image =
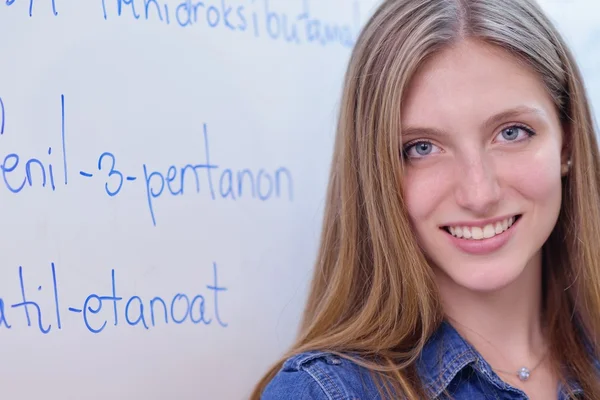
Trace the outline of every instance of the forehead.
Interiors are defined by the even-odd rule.
[[[490,115],[518,106],[527,106],[540,109],[549,114],[554,113],[554,104],[539,76],[529,67],[505,51],[487,44],[475,41],[464,41],[446,49],[425,62],[412,79],[403,100],[401,116],[403,125],[423,124],[447,127],[452,124],[464,126],[469,121],[475,123],[487,119]]]

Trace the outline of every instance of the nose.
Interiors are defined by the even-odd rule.
[[[457,183],[455,195],[458,205],[478,215],[487,216],[493,213],[494,209],[499,202],[501,193],[496,169],[492,160],[483,156],[478,154],[467,157],[459,166],[456,176]]]

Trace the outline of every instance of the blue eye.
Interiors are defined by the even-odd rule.
[[[439,152],[439,148],[432,143],[428,141],[421,140],[417,141],[407,144],[404,148],[404,153],[406,157],[411,158],[422,158],[436,152]]]
[[[504,139],[500,141],[513,142],[520,141],[527,138],[534,136],[536,134],[532,130],[524,126],[520,125],[513,125],[503,129],[498,136]]]

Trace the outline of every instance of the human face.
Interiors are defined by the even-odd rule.
[[[532,71],[499,49],[473,41],[464,41],[427,61],[412,80],[402,107],[402,144],[406,155],[404,189],[409,214],[421,245],[436,267],[436,272],[450,278],[451,285],[474,291],[495,291],[518,279],[537,257],[555,225],[561,204],[561,173],[562,129],[555,107],[542,82]]]

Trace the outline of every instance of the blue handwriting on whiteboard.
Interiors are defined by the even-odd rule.
[[[36,281],[33,286],[26,276],[26,269],[22,266],[18,266],[18,279],[21,297],[18,302],[10,304],[0,294],[0,329],[13,329],[17,326],[18,314],[22,313],[21,321],[28,327],[36,329],[43,334],[47,334],[54,330],[62,330],[61,314],[67,311],[81,316],[81,322],[90,333],[99,334],[109,327],[129,326],[144,329],[150,329],[162,324],[214,325],[226,329],[229,324],[224,319],[219,304],[219,300],[227,288],[219,284],[217,263],[212,262],[213,277],[210,283],[202,286],[205,292],[192,294],[178,293],[168,296],[153,296],[146,298],[135,295],[124,298],[117,289],[117,280],[116,271],[112,268],[110,276],[110,293],[91,293],[75,306],[63,307],[64,300],[60,296],[59,278],[55,264],[50,262],[49,280],[50,296],[41,301],[39,297],[47,292],[46,285]],[[36,297],[32,292],[38,293]]]
[[[157,226],[157,205],[169,198],[174,198],[185,195],[204,194],[208,200],[235,201],[250,199],[263,202],[279,199],[292,202],[294,197],[292,173],[286,166],[279,166],[272,168],[229,168],[215,163],[210,156],[210,148],[208,127],[205,122],[202,127],[203,148],[198,149],[199,156],[196,160],[170,165],[162,170],[154,168],[146,163],[141,163],[139,169],[127,172],[121,169],[118,156],[111,151],[102,151],[91,164],[95,167],[80,169],[79,176],[83,179],[100,182],[106,195],[115,198],[130,186],[144,191],[145,206],[153,226]],[[4,186],[10,193],[19,194],[28,188],[37,187],[46,188],[53,191],[57,190],[54,163],[61,157],[64,186],[69,185],[68,174],[69,170],[67,144],[65,102],[65,96],[61,94],[60,109],[60,130],[59,155],[55,154],[52,147],[36,142],[36,151],[46,150],[44,157],[25,156],[9,149],[3,158],[0,154],[0,187]],[[6,117],[4,103],[0,97],[0,127],[3,134]],[[12,127],[4,136],[11,134]]]
[[[2,182],[7,190],[13,193],[19,193],[27,187],[32,187],[38,185],[44,188],[48,187],[52,191],[56,190],[54,167],[51,161],[57,157],[53,152],[52,146],[36,143],[36,150],[47,154],[43,157],[24,157],[18,153],[14,152],[10,152],[2,157],[0,155],[0,173],[2,176]],[[67,185],[67,161],[65,137],[65,113],[64,96],[61,96],[61,121],[60,136],[62,151],[61,155],[64,175],[64,184]],[[4,131],[8,113],[5,108],[5,104],[0,98],[0,134],[10,134]]]
[[[2,100],[2,98],[0,98],[0,135],[4,134],[5,120],[5,111],[4,104]]]
[[[102,0],[103,18],[108,19],[114,16],[126,17],[141,21],[154,21],[183,28],[201,26],[242,33],[248,32],[255,37],[262,37],[294,44],[314,43],[324,45],[334,44],[349,48],[354,45],[360,27],[359,4],[358,0],[353,0],[354,20],[349,24],[328,23],[311,15],[309,0],[288,0],[286,4],[298,4],[301,8],[296,15],[277,11],[270,0]]]
[[[243,198],[257,198],[263,201],[283,197],[293,201],[293,183],[290,171],[285,167],[280,167],[271,172],[262,168],[256,171],[247,168],[239,170],[232,170],[228,168],[222,168],[212,163],[210,158],[207,125],[203,124],[204,150],[204,160],[199,163],[192,163],[170,166],[163,172],[150,170],[146,164],[143,165],[144,179],[148,205],[153,224],[156,225],[155,208],[155,200],[162,196],[180,196],[186,193],[185,189],[189,187],[191,181],[192,190],[199,194],[204,184],[208,189],[209,196],[212,200],[221,199],[237,200]],[[185,180],[187,174],[192,178]],[[201,180],[202,174],[205,179]]]
[[[16,3],[20,4],[23,2],[20,0],[6,0],[5,2],[6,6],[12,6]],[[29,16],[32,17],[33,15],[34,3],[36,2],[33,0],[29,0]],[[56,6],[56,0],[51,0],[51,3],[52,11],[55,16],[58,15],[57,9]]]

